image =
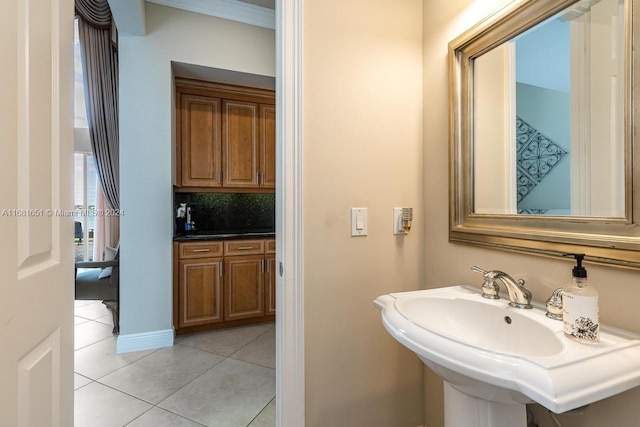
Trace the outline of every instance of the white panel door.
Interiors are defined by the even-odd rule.
[[[0,182],[0,425],[22,427],[73,426],[73,289],[74,283],[72,218],[60,215],[73,209],[72,193],[73,125],[72,105],[73,59],[73,0],[4,0],[0,17]]]

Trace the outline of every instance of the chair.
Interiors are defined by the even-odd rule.
[[[75,239],[78,239],[78,244],[82,243],[83,237],[83,232],[82,223],[78,221],[74,221],[74,235]]]
[[[119,244],[117,248],[105,248],[104,261],[75,262],[75,300],[102,300],[102,302],[112,313],[114,326],[113,330],[113,334],[119,334]],[[84,271],[78,272],[78,269],[88,269]],[[111,270],[109,274],[109,267]]]

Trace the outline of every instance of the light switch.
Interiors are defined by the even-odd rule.
[[[368,232],[368,221],[367,208],[351,208],[351,236],[366,236]]]

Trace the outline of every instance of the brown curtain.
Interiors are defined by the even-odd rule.
[[[119,209],[119,137],[118,114],[118,60],[116,48],[111,42],[112,17],[107,0],[75,0],[76,12],[79,18],[78,26],[82,65],[84,73],[85,95],[89,131],[92,149],[96,160],[98,175],[107,204],[113,209]]]

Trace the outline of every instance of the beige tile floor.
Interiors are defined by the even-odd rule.
[[[270,323],[234,328],[177,337],[173,347],[121,354],[116,353],[116,339],[111,335],[112,324],[111,315],[99,301],[75,301],[75,427],[181,427],[204,426],[227,427],[275,427],[275,325]]]

